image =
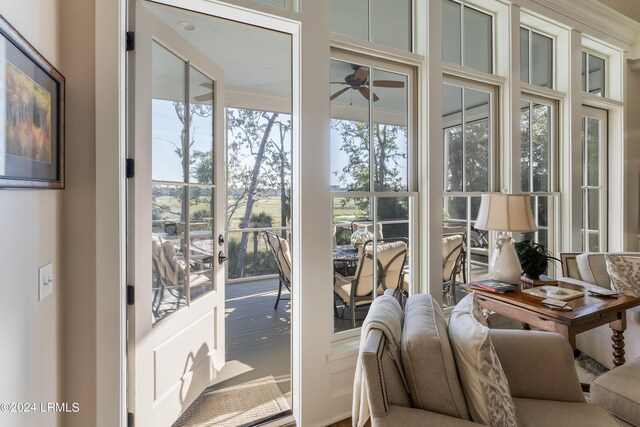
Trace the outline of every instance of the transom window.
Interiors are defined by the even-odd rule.
[[[412,0],[331,0],[331,28],[333,32],[407,51],[412,51]]]
[[[527,28],[520,27],[520,49],[521,81],[527,83],[549,88],[553,88],[553,39]]]
[[[606,96],[605,89],[605,71],[606,63],[605,59],[588,52],[582,51],[582,91],[590,93],[595,95],[604,97]]]
[[[443,0],[443,30],[442,39],[443,61],[468,67],[488,73],[493,73],[493,16],[451,0]]]

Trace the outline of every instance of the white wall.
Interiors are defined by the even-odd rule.
[[[40,402],[62,402],[62,291],[64,287],[62,269],[62,191],[46,190],[0,190],[0,223],[2,227],[2,242],[0,246],[0,291],[3,301],[0,311],[0,342],[2,346],[0,353],[0,365],[2,369],[0,376],[0,402],[32,402],[37,404],[38,413],[0,413],[0,425],[8,427],[19,426],[60,426],[62,414],[39,412]],[[58,68],[59,62],[58,39],[58,0],[0,0],[0,13],[13,26],[50,62]],[[49,262],[54,262],[54,289],[53,294],[38,302],[38,268]]]

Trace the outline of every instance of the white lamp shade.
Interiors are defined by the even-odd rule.
[[[485,194],[481,196],[481,203],[475,225],[475,229],[510,232],[530,232],[538,230],[531,212],[530,195]]]

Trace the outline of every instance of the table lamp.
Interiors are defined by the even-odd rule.
[[[491,276],[494,280],[512,284],[518,283],[522,273],[522,269],[511,237],[505,232],[532,232],[537,230],[531,209],[530,196],[523,194],[518,195],[506,194],[482,194],[481,202],[475,225],[477,229],[502,232],[497,240],[495,248],[489,262],[489,268]]]

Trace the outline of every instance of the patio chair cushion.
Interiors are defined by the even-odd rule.
[[[458,256],[462,249],[463,235],[450,235],[442,238],[442,250],[444,263],[443,268],[443,281],[447,281],[451,280],[451,276],[457,260]]]
[[[276,234],[267,233],[268,238],[272,247],[274,248],[279,266],[284,277],[291,283],[291,255],[289,245],[287,240],[282,238],[278,238]]]
[[[640,258],[627,256],[605,254],[605,258],[608,272],[611,278],[611,288],[625,295],[634,295],[640,297]]]
[[[402,341],[402,359],[413,407],[431,411],[463,419],[469,420],[469,414],[462,389],[460,384],[448,335],[445,316],[439,304],[435,303],[430,295],[424,294],[417,294],[406,300],[405,317]]]
[[[406,257],[407,244],[403,241],[392,242],[380,244],[377,247],[376,257],[381,266],[387,270],[383,282],[386,289],[394,289],[398,287],[404,265],[404,261]],[[367,257],[372,255],[372,245],[368,245],[363,254],[363,259],[360,260],[361,268],[359,279],[361,283],[356,291],[356,296],[364,296],[371,292],[371,287],[363,284],[368,283],[373,283],[373,259]],[[378,294],[382,294],[384,290],[380,285],[377,290]],[[404,251],[405,255],[397,256]]]
[[[484,319],[480,306],[475,300],[475,294],[473,293],[463,298],[454,309],[450,316],[448,332],[469,411],[474,421],[493,426],[516,426],[516,411],[507,379],[489,336],[489,330]]]

